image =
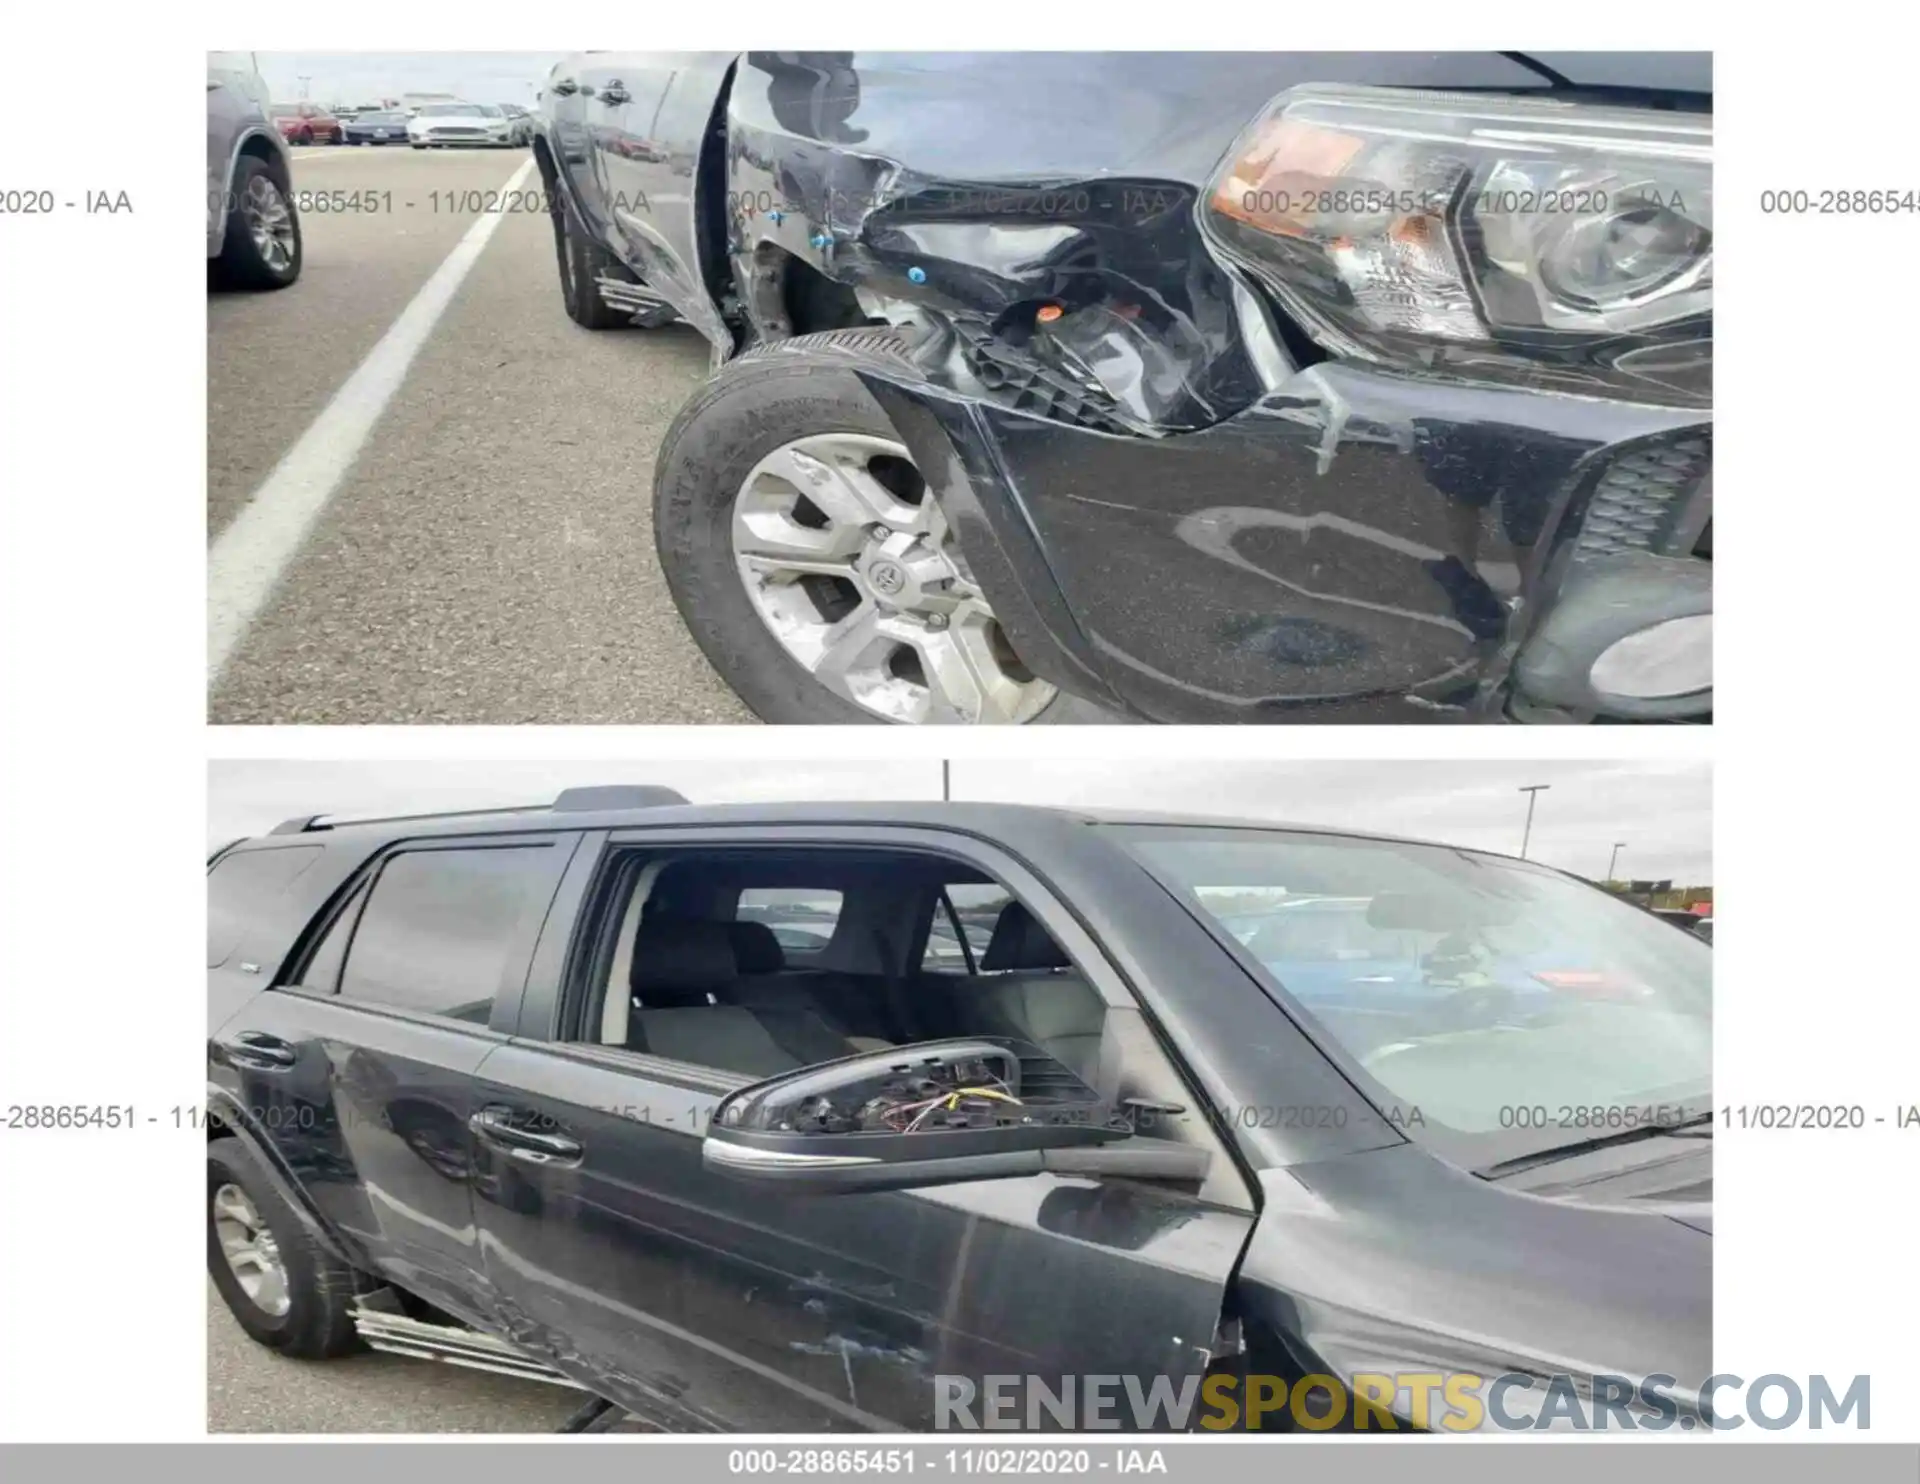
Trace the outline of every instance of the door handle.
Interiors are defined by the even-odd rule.
[[[478,1137],[503,1148],[513,1157],[529,1163],[542,1164],[577,1163],[584,1155],[584,1145],[570,1137],[528,1129],[516,1121],[514,1110],[491,1105],[478,1111],[469,1118],[469,1128]]]
[[[602,102],[613,105],[623,104],[631,99],[631,95],[620,80],[611,80],[600,89],[599,96]]]
[[[578,84],[573,79],[560,79],[550,84],[550,91],[561,96],[573,96],[578,90]]]
[[[292,1044],[278,1037],[260,1032],[242,1032],[232,1040],[219,1042],[220,1048],[229,1061],[257,1069],[278,1068],[289,1068],[296,1064],[297,1054]]]

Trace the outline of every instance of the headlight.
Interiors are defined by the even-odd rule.
[[[1280,95],[1235,144],[1209,187],[1201,228],[1220,251],[1262,281],[1316,337],[1341,353],[1393,364],[1449,368],[1463,375],[1685,405],[1708,405],[1711,391],[1712,181],[1711,116],[1525,98],[1485,97],[1338,86],[1310,86]]]
[[[1666,620],[1620,638],[1601,653],[1592,666],[1589,678],[1593,687],[1603,695],[1653,701],[1704,693],[1712,688],[1712,615],[1704,614]]]

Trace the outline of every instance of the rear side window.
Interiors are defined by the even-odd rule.
[[[739,893],[735,914],[738,920],[760,922],[771,928],[787,955],[816,953],[825,949],[831,941],[843,905],[843,894],[835,889],[799,888],[748,888]]]
[[[273,909],[279,898],[323,853],[320,845],[235,851],[221,858],[208,874],[208,968],[219,967],[236,949],[245,930]]]
[[[346,998],[485,1024],[517,945],[523,944],[527,915],[543,903],[547,846],[520,846],[500,848],[403,851],[383,864],[352,933],[338,990]]]

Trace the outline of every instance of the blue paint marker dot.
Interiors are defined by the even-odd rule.
[[[810,238],[811,245],[818,249],[823,249],[831,245],[833,239],[830,234],[819,233]]]
[[[780,224],[784,219],[784,212],[777,210],[773,210],[768,213],[769,220],[776,225]]]
[[[907,275],[909,281],[915,284],[924,284],[927,280],[927,274],[923,268],[916,266],[909,268]]]

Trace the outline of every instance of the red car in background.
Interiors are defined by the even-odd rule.
[[[307,145],[316,143],[339,144],[344,141],[344,124],[324,108],[311,103],[272,104],[271,115],[287,143]]]

